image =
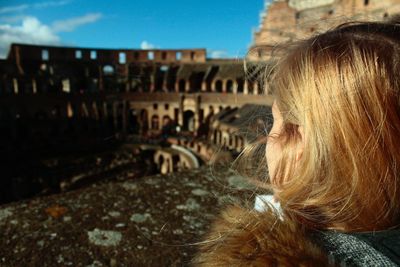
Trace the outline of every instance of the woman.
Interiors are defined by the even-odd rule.
[[[274,124],[267,138],[266,157],[270,178],[266,186],[274,192],[274,198],[280,205],[282,210],[278,211],[271,206],[260,212],[237,207],[233,207],[224,212],[212,227],[211,232],[201,246],[199,255],[195,261],[198,265],[211,266],[324,266],[331,265],[354,266],[397,266],[400,262],[400,234],[397,230],[400,218],[400,24],[371,22],[347,24],[294,45],[278,63],[270,80],[275,100],[272,108]]]

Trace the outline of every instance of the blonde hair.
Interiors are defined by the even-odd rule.
[[[400,216],[400,96],[400,25],[386,23],[354,23],[344,25],[296,44],[279,60],[271,78],[271,87],[284,121],[284,125],[280,141],[284,146],[275,177],[271,177],[273,183],[269,185],[274,191],[286,214],[313,228],[330,229],[345,231],[365,231],[386,229],[398,225]],[[295,163],[292,147],[300,143],[304,146],[301,158]],[[298,127],[302,127],[302,135],[298,132]]]

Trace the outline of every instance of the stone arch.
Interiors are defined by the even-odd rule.
[[[193,111],[189,110],[186,110],[183,115],[183,130],[186,131],[194,131],[194,119],[195,115]]]
[[[93,120],[94,118],[97,122],[100,118],[99,109],[98,110],[97,103],[94,101],[93,100],[91,107],[92,107],[91,110],[92,108]]]
[[[81,111],[81,117],[88,118],[89,116],[89,111],[85,102],[82,102],[81,105],[80,113]]]
[[[158,160],[158,168],[160,172],[162,171],[164,162],[164,157],[163,155],[159,155]]]
[[[243,79],[240,78],[236,80],[237,84],[237,93],[243,93],[244,91],[244,83]]]
[[[254,83],[250,81],[248,81],[248,94],[254,94]]]
[[[226,92],[229,93],[233,93],[233,86],[234,88],[233,80],[230,79],[226,81]]]
[[[218,92],[222,92],[223,88],[223,84],[222,80],[216,80],[215,85],[215,91]]]
[[[113,75],[115,70],[114,71],[114,67],[111,65],[104,65],[102,69],[104,75]]]
[[[159,128],[159,116],[155,114],[155,115],[152,116],[151,121],[151,129],[156,130],[160,129]]]
[[[142,134],[143,135],[144,135],[148,132],[147,131],[149,128],[148,113],[146,109],[142,109],[140,112],[139,118],[140,122],[140,130]]]
[[[59,105],[56,105],[52,107],[51,112],[51,117],[54,118],[60,118],[61,116],[61,109]]]
[[[185,79],[180,79],[178,85],[178,91],[181,92],[185,92],[186,90],[186,83]]]
[[[169,115],[164,115],[162,118],[162,126],[166,126],[168,124],[172,122],[172,120]]]
[[[233,142],[234,136],[231,134],[229,134],[228,139],[228,145],[230,149],[233,145]]]
[[[173,170],[172,165],[171,167],[172,163],[171,158],[167,158],[166,161],[166,173],[171,173]]]
[[[137,112],[135,109],[131,109],[129,110],[128,121],[128,129],[129,133],[138,134],[139,132],[139,121]]]

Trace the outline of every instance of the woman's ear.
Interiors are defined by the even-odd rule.
[[[298,130],[299,135],[300,139],[296,147],[296,154],[295,156],[296,162],[300,160],[302,157],[304,149],[304,130],[303,126],[299,125],[297,130]]]

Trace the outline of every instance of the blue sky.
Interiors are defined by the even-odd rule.
[[[244,55],[252,40],[252,31],[259,26],[259,15],[264,6],[264,0],[203,0],[199,1],[191,0],[113,0],[37,0],[33,1],[15,0],[0,0],[0,57],[4,57],[11,42],[17,42],[102,48],[207,48],[210,57],[240,57]]]

